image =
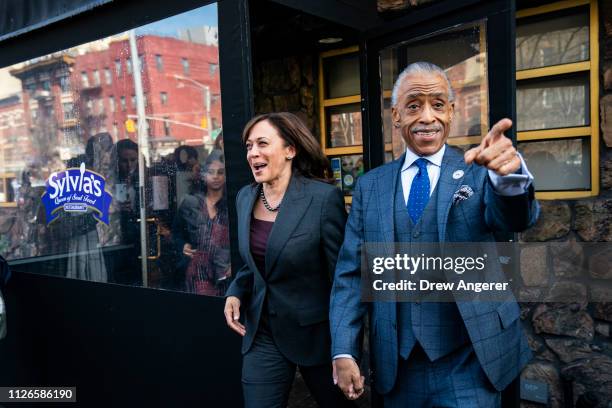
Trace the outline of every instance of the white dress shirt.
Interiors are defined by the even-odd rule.
[[[407,206],[412,181],[418,172],[418,166],[414,165],[414,162],[421,157],[427,159],[427,170],[430,182],[430,195],[432,194],[439,179],[442,161],[446,148],[444,144],[439,151],[429,156],[419,156],[407,148],[404,162],[401,169],[401,179],[404,198]],[[503,196],[513,196],[523,194],[532,182],[533,178],[526,165],[521,155],[519,154],[521,162],[520,172],[505,176],[501,176],[491,170],[488,170],[489,179],[496,193]]]

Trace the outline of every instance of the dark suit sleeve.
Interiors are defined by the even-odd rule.
[[[495,191],[487,175],[485,178],[485,221],[489,228],[495,231],[508,232],[521,232],[535,224],[539,215],[539,205],[535,198],[533,183],[530,185],[525,193],[514,196],[502,196]]]
[[[334,187],[326,196],[322,206],[322,212],[320,220],[321,238],[325,259],[325,263],[330,279],[333,279],[334,274],[339,251],[343,241],[345,224],[347,215],[344,204],[344,199],[340,189]]]
[[[364,240],[364,227],[362,187],[363,176],[357,182],[353,197],[352,204],[346,227],[344,240],[338,256],[335,272],[330,302],[330,325],[332,344],[331,355],[348,354],[359,360],[361,355],[363,332],[363,319],[367,309],[365,304],[361,302],[361,247]]]
[[[244,304],[245,299],[250,295],[253,289],[253,283],[254,277],[253,273],[245,263],[238,271],[235,276],[226,293],[225,297],[232,296],[237,296]],[[241,211],[242,205],[241,206],[243,193],[246,190],[243,188],[238,194],[236,200],[237,212]],[[244,239],[249,239],[248,235],[247,237],[241,237]]]

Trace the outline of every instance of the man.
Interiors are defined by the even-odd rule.
[[[508,118],[496,123],[479,145],[465,153],[446,145],[454,112],[454,95],[445,72],[434,64],[422,62],[409,65],[397,79],[392,96],[392,122],[400,129],[408,150],[400,159],[370,171],[359,179],[353,197],[352,206],[336,268],[330,308],[334,379],[349,399],[359,398],[364,387],[357,363],[361,356],[360,343],[364,316],[368,306],[360,301],[361,245],[365,242],[491,242],[495,231],[522,231],[535,222],[538,212],[532,185],[532,177],[522,159],[503,132],[513,125]],[[519,373],[531,356],[520,325],[518,304],[512,300],[503,303],[485,302],[412,303],[370,302],[370,349],[375,387],[384,397],[385,407],[492,407],[500,405],[500,393]],[[453,201],[455,194],[467,185],[470,192],[464,200]]]

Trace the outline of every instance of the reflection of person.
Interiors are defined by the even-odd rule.
[[[428,63],[416,63],[407,67],[395,84],[392,99],[392,117],[394,126],[401,130],[407,149],[400,159],[375,169],[360,177],[354,194],[345,237],[336,268],[330,311],[333,356],[338,385],[349,398],[357,398],[363,391],[363,378],[355,361],[360,358],[359,336],[367,306],[360,299],[361,247],[362,242],[494,242],[493,231],[520,231],[535,223],[538,211],[531,183],[532,178],[511,142],[503,133],[511,127],[511,120],[504,119],[496,124],[477,147],[464,154],[446,144],[454,111],[453,93],[443,69]],[[411,303],[375,302],[368,305],[371,319],[370,346],[376,388],[384,397],[386,407],[467,406],[491,407],[500,405],[500,393],[519,373],[531,356],[520,325],[518,304],[512,299],[502,303],[484,302]],[[468,198],[453,203],[454,193],[465,186],[470,186]],[[520,169],[521,173],[505,176]]]
[[[141,285],[142,281],[140,260],[136,256],[140,250],[140,228],[138,220],[140,216],[139,209],[140,204],[139,189],[138,156],[138,145],[130,139],[122,139],[115,144],[116,159],[116,170],[113,175],[112,179],[114,183],[113,192],[113,200],[111,206],[110,229],[113,236],[105,237],[105,244],[117,244],[130,245],[136,253],[130,252],[130,256],[124,256],[117,258],[116,252],[109,252],[106,257],[108,269],[113,271],[112,276],[114,282],[126,284]]]
[[[199,173],[198,152],[193,146],[183,145],[177,148],[174,153],[174,158],[177,170],[176,175],[176,200],[177,206],[180,206],[186,194],[189,194],[189,191],[194,179],[199,177]]]
[[[185,266],[179,266],[179,270],[184,270],[186,265],[185,287],[188,292],[206,295],[218,296],[223,295],[224,283],[230,272],[229,234],[228,225],[227,201],[225,195],[225,174],[224,159],[222,154],[210,154],[207,159],[204,166],[204,181],[200,190],[185,196],[183,201],[178,210],[173,229],[173,235],[178,250],[183,254]]]
[[[328,309],[331,280],[342,238],[345,219],[344,203],[341,191],[332,185],[318,181],[324,178],[328,163],[314,137],[295,115],[288,113],[272,113],[255,117],[246,125],[243,135],[248,160],[256,183],[242,188],[237,199],[239,249],[245,265],[238,273],[227,292],[225,315],[228,326],[244,337],[242,351],[244,355],[242,377],[246,407],[285,407],[297,364],[306,383],[318,404],[324,407],[342,407],[350,404],[332,383],[331,372]],[[245,326],[239,322],[240,313],[245,314]]]

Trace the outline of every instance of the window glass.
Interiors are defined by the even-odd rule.
[[[112,74],[110,69],[109,68],[105,68],[104,70],[106,85],[111,85],[112,83]]]
[[[361,104],[351,104],[347,105],[332,106],[326,109],[327,119],[327,123],[328,137],[327,147],[339,147],[357,145],[363,144],[362,143]]]
[[[559,128],[578,126],[586,126],[590,124],[589,111],[589,82],[587,74],[523,81],[517,82],[517,127],[519,131]]]
[[[534,175],[535,185],[538,191],[553,191],[586,190],[591,188],[590,176],[591,172],[590,153],[590,144],[588,138],[579,138],[577,139],[559,139],[543,141],[519,142],[518,147],[523,156],[530,171]]]
[[[326,93],[325,98],[328,99],[356,95],[360,95],[360,81],[359,58],[358,53],[356,53],[324,58],[323,65]]]
[[[357,180],[364,172],[364,163],[362,154],[356,155],[347,155],[336,157],[332,157],[330,160],[333,174],[336,181],[336,185],[341,189],[345,195],[352,195]]]
[[[519,19],[516,28],[516,69],[519,70],[542,67],[589,60],[589,13],[588,8],[575,8],[552,16],[548,14],[531,18]]]
[[[219,75],[209,67],[218,65],[217,6],[213,4],[102,39],[0,69],[0,186],[0,202],[14,201],[14,207],[0,206],[0,224],[8,226],[2,237],[7,249],[3,254],[12,262],[34,272],[87,280],[183,291],[207,295],[223,295],[231,273],[223,150],[221,102],[217,97],[207,103],[207,95],[220,95]],[[122,68],[131,73],[135,57],[141,60],[143,93],[139,95],[135,74],[113,83],[112,76],[122,77]],[[146,118],[138,116],[138,103],[146,104]],[[137,56],[130,55],[131,41],[143,53]],[[216,126],[215,132],[201,124],[204,117]],[[148,50],[163,51],[164,67],[160,56]],[[164,103],[159,103],[156,95],[163,95]],[[23,119],[9,121],[8,116]]]
[[[451,83],[455,96],[455,111],[449,137],[449,143],[455,138],[470,136],[482,136],[488,128],[488,95],[486,42],[485,23],[479,22],[464,25],[432,36],[394,45],[381,51],[380,55],[381,73],[381,87],[383,91],[383,99],[382,114],[386,148],[385,160],[397,158],[406,150],[401,136],[400,129],[393,126],[391,120],[391,97],[393,84],[403,69],[413,62],[426,61],[433,63],[444,69]]]

